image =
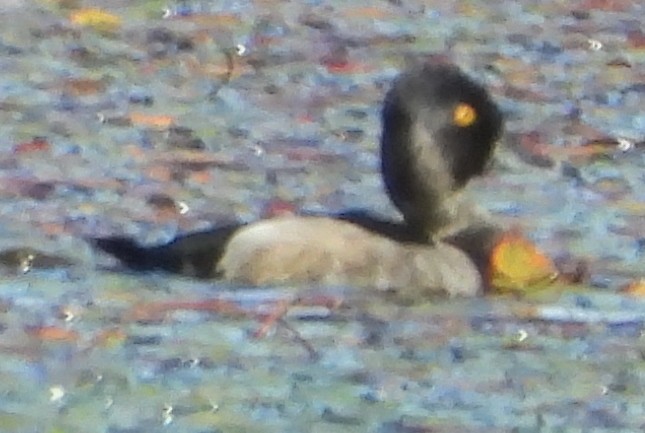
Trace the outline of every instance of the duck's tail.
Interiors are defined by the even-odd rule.
[[[97,238],[89,240],[93,246],[115,257],[126,267],[136,271],[149,271],[158,270],[200,278],[212,278],[217,277],[217,265],[231,236],[242,226],[238,224],[216,228],[210,231],[198,232],[180,237],[167,244],[155,246],[142,246],[130,237],[115,237]]]
[[[132,238],[116,236],[116,237],[99,238],[91,240],[92,245],[101,250],[115,257],[125,266],[133,270],[140,271],[145,271],[157,269],[161,269],[175,272],[175,266],[172,265],[176,258],[175,256],[166,245],[149,247],[141,246]]]

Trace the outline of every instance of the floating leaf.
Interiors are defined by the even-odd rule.
[[[28,334],[38,339],[45,341],[72,342],[78,341],[79,337],[78,332],[71,330],[54,326],[43,326],[41,327],[36,327],[28,328],[26,331]]]
[[[95,346],[107,348],[117,347],[127,339],[127,335],[122,329],[118,328],[111,328],[102,331],[97,334],[94,338],[93,342]]]
[[[361,63],[355,62],[345,61],[347,62],[326,62],[325,65],[330,73],[339,74],[355,74],[367,72],[369,69],[367,66]]]
[[[621,289],[621,292],[634,296],[645,297],[645,278],[632,282],[627,285]]]
[[[174,124],[174,119],[172,116],[162,115],[150,115],[148,114],[135,112],[129,115],[130,122],[134,125],[145,126],[152,127],[157,129],[164,130],[168,128]]]
[[[89,8],[76,11],[70,15],[70,19],[73,24],[91,28],[102,33],[112,33],[118,30],[121,24],[121,19],[115,15],[97,8]]]
[[[530,241],[518,233],[506,233],[493,249],[490,260],[490,285],[497,292],[506,292],[527,291],[540,288],[552,282],[558,275],[557,269],[551,259],[543,253]]]
[[[28,153],[50,151],[51,146],[48,140],[44,137],[40,137],[36,136],[29,141],[19,143],[13,147],[13,152],[17,154],[21,154]]]

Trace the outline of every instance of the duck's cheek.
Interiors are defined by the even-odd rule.
[[[437,130],[421,121],[417,121],[412,128],[411,141],[412,156],[411,162],[416,165],[418,170],[428,171],[442,183],[436,185],[437,188],[441,188],[447,190],[452,188],[452,177],[447,164],[448,158],[453,152],[453,143],[447,142],[443,136],[444,134],[441,130]]]

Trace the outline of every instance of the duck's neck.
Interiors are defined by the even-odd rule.
[[[445,236],[454,231],[453,226],[455,221],[458,217],[457,211],[457,207],[453,205],[452,200],[444,200],[436,202],[432,205],[416,210],[423,210],[420,212],[408,213],[405,217],[406,223],[419,239],[425,242],[434,243],[445,237]]]

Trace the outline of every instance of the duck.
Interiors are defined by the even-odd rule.
[[[181,235],[168,243],[149,246],[140,244],[133,238],[118,236],[90,239],[96,248],[116,258],[126,268],[136,271],[161,271],[201,279],[218,279],[244,286],[347,286],[423,296],[476,296],[484,290],[485,261],[494,239],[500,229],[490,222],[476,205],[465,198],[463,191],[471,179],[482,174],[488,166],[503,128],[501,112],[485,88],[452,64],[440,63],[425,63],[412,66],[397,76],[385,96],[381,113],[381,171],[386,193],[401,215],[401,220],[390,220],[375,216],[367,211],[350,211],[336,215],[287,215],[264,219],[249,223],[233,223],[198,232]]]

